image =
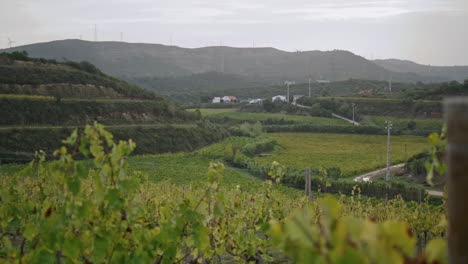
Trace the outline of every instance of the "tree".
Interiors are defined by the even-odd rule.
[[[259,136],[263,131],[262,125],[261,125],[260,121],[257,121],[252,127],[252,132],[254,136]]]
[[[203,95],[205,96],[200,96],[200,102],[203,103],[210,103],[212,101],[212,97],[210,96]]]
[[[412,120],[408,122],[407,127],[408,129],[412,130],[416,128],[416,122],[413,120]]]
[[[266,112],[273,112],[275,108],[275,104],[269,99],[267,99],[263,101],[263,107]]]
[[[29,57],[27,52],[25,51],[15,51],[7,55],[12,59],[15,60],[22,60],[26,61],[29,60]]]

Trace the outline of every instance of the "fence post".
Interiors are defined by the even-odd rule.
[[[448,199],[447,203],[448,211],[448,245],[449,263],[468,263],[468,226],[466,222],[468,218],[468,203],[466,202],[468,198],[468,136],[468,97],[459,97],[444,100],[444,107],[445,121],[447,125],[447,156],[446,154],[448,168],[447,175]]]
[[[308,201],[311,202],[312,200],[311,183],[311,169],[307,167],[306,172],[305,190],[305,195],[308,196]]]
[[[418,203],[420,204],[422,201],[422,190],[420,189],[418,189]]]

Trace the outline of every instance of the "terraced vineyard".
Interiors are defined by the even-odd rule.
[[[329,134],[303,133],[271,133],[269,135],[276,139],[278,143],[283,149],[278,153],[270,157],[254,158],[258,163],[270,163],[273,161],[277,161],[286,166],[299,169],[304,169],[308,167],[315,168],[320,166],[327,167],[340,167],[343,176],[347,177],[380,168],[386,166],[386,136],[374,135]],[[408,157],[426,150],[429,146],[426,139],[422,137],[406,136],[391,136],[391,158],[392,164],[402,162]]]
[[[236,109],[234,108],[201,108],[199,109],[203,117],[204,117],[212,115],[227,113],[236,111]],[[185,109],[190,112],[193,112],[198,109],[193,108],[191,109]]]

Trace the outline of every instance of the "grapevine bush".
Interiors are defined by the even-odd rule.
[[[98,124],[86,127],[82,135],[74,132],[55,153],[57,160],[46,162],[42,152],[26,169],[13,176],[1,176],[0,182],[0,262],[11,263],[271,263],[313,263],[318,262],[377,263],[399,263],[405,261],[432,261],[445,262],[444,225],[438,225],[444,218],[444,207],[433,207],[426,204],[406,203],[399,198],[385,203],[357,196],[333,198],[327,197],[308,202],[304,199],[286,199],[277,192],[285,169],[276,162],[270,166],[269,180],[259,184],[256,192],[244,192],[240,188],[226,189],[221,187],[224,165],[212,162],[208,168],[208,181],[192,185],[176,185],[165,182],[157,184],[148,180],[144,174],[128,170],[127,158],[135,147],[133,140],[114,142],[113,136]],[[416,249],[422,234],[427,234],[427,249],[418,254]],[[86,156],[89,160],[75,160]]]

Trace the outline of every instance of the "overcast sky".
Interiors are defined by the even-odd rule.
[[[423,64],[440,65],[468,65],[468,0],[301,0],[98,0],[0,0],[0,48],[6,48],[8,44],[8,37],[15,42],[14,46],[59,39],[80,38],[84,40],[94,40],[94,25],[97,24],[98,41],[119,40],[122,32],[124,41],[169,44],[185,47],[195,47],[220,45],[240,47],[267,46],[289,51],[302,50],[326,50],[341,49],[348,50],[369,59],[386,58],[409,59]]]

